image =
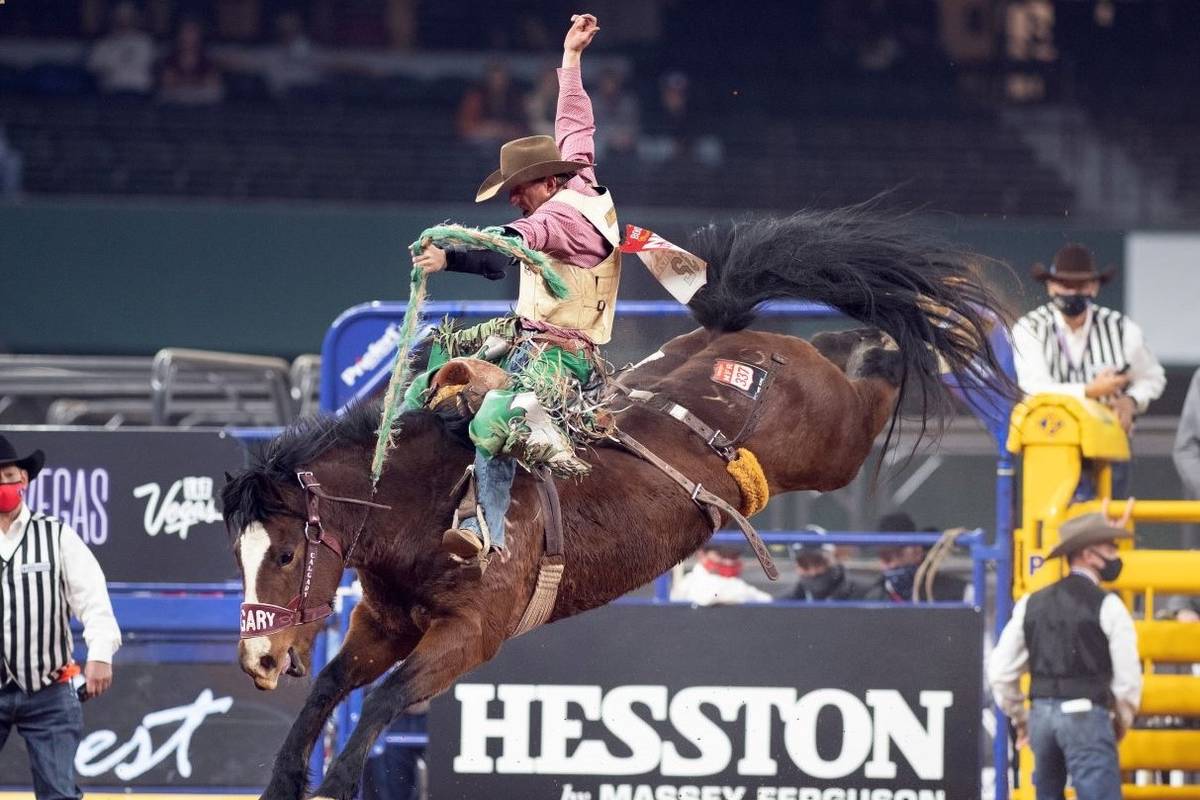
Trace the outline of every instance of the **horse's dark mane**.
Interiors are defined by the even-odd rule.
[[[303,418],[290,425],[277,437],[260,448],[251,450],[248,468],[226,482],[222,495],[222,505],[228,531],[234,536],[252,522],[262,521],[273,515],[298,514],[287,506],[279,486],[296,484],[296,472],[309,466],[336,445],[367,447],[375,444],[380,418],[380,405],[376,400],[353,404],[342,414]],[[435,425],[451,442],[462,443],[465,426],[460,415],[423,410],[404,412],[399,421],[400,435],[415,435]]]

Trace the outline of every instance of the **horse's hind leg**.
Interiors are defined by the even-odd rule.
[[[410,638],[397,638],[392,634],[383,632],[374,622],[367,607],[362,605],[355,607],[348,634],[339,652],[319,673],[305,703],[276,756],[270,781],[262,796],[263,800],[300,800],[307,783],[309,757],[323,725],[336,706],[350,691],[375,679],[412,649],[420,634],[414,627]]]
[[[899,387],[903,379],[904,360],[901,353],[896,349],[879,346],[873,346],[863,350],[852,358],[847,370],[847,375],[853,378],[870,379],[882,379],[893,387]]]
[[[349,800],[353,798],[369,751],[381,733],[400,712],[411,705],[431,698],[447,688],[461,675],[486,660],[479,619],[471,617],[438,618],[433,622],[411,654],[400,667],[382,682],[365,698],[360,718],[344,749],[331,764],[314,798],[330,798],[334,800]]]

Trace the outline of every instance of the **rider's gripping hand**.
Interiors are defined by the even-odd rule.
[[[413,256],[412,261],[413,266],[421,269],[426,275],[446,269],[447,264],[446,251],[432,244],[426,246],[420,254]]]

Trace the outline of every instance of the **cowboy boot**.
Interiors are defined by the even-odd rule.
[[[576,456],[573,445],[566,434],[562,432],[542,406],[533,392],[523,392],[513,398],[512,407],[524,410],[523,422],[527,431],[522,442],[529,462],[545,464],[556,477],[569,478],[586,476],[590,471],[590,465]]]
[[[469,527],[464,527],[461,523],[470,518],[474,518],[478,525],[483,519],[483,514],[477,503],[475,485],[474,466],[469,466],[462,480],[466,485],[457,507],[453,515],[451,526],[443,533],[441,547],[457,561],[466,562],[478,557],[485,551],[484,538]]]

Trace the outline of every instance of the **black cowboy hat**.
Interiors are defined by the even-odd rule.
[[[1068,556],[1090,545],[1108,541],[1132,538],[1133,533],[1122,527],[1116,527],[1103,513],[1090,513],[1068,520],[1059,527],[1059,543],[1046,555],[1047,559],[1063,556]]]
[[[36,450],[31,454],[23,458],[17,457],[17,451],[6,437],[0,434],[0,467],[13,464],[29,473],[29,479],[32,480],[44,465],[45,459],[44,453],[41,449]]]
[[[1058,250],[1049,269],[1039,262],[1033,265],[1031,273],[1033,278],[1038,281],[1053,280],[1063,282],[1081,282],[1095,280],[1106,283],[1114,276],[1115,268],[1111,265],[1098,272],[1091,250],[1080,244],[1068,243]]]

